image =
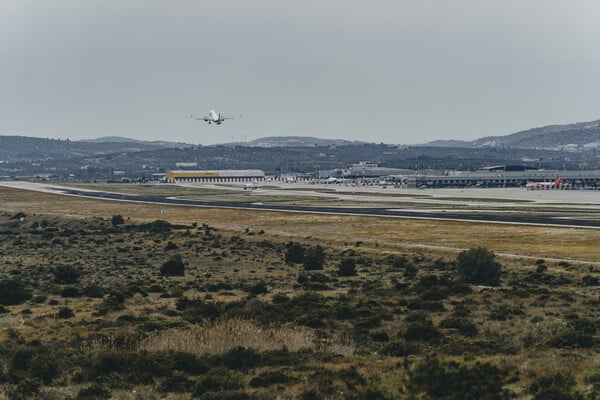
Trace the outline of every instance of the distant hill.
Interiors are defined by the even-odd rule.
[[[184,147],[191,146],[191,144],[182,143],[180,142],[158,141],[143,141],[135,139],[125,137],[115,136],[106,136],[102,137],[93,139],[84,139],[78,140],[78,142],[91,143],[121,143],[135,144],[144,147],[150,146],[155,147],[163,147],[167,148]]]
[[[0,136],[0,161],[18,161],[55,160],[64,160],[82,157],[108,154],[115,153],[134,152],[165,148],[185,147],[189,145],[179,143],[159,142],[145,142],[132,139],[122,138],[115,138],[115,140],[104,140],[109,138],[103,138],[87,141],[76,141],[38,138],[19,136]]]
[[[436,141],[428,143],[427,146],[451,147],[465,147],[469,148],[486,147],[501,147],[523,149],[561,150],[572,151],[582,151],[600,148],[600,119],[595,121],[583,122],[561,125],[550,125],[518,132],[503,136],[494,136],[484,137],[470,142],[453,140],[443,141]]]
[[[229,144],[250,147],[310,147],[319,146],[342,145],[356,145],[363,144],[366,142],[353,141],[338,139],[325,139],[313,137],[293,136],[275,136],[271,137],[265,137],[246,142],[234,142]]]

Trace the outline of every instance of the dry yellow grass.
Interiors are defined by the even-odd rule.
[[[294,326],[272,327],[263,327],[253,321],[235,318],[236,319],[221,320],[205,326],[196,325],[190,328],[169,330],[152,333],[140,343],[139,349],[153,352],[166,351],[174,351],[185,352],[198,355],[215,354],[221,354],[239,346],[254,349],[262,352],[286,348],[290,351],[295,352],[304,349],[313,347],[314,335],[310,330]]]
[[[453,252],[474,246],[484,246],[500,254],[561,259],[572,261],[600,262],[600,230],[590,229],[512,225],[450,221],[439,221],[410,219],[267,212],[210,208],[159,205],[88,199],[26,191],[1,187],[0,192],[0,211],[11,212],[23,211],[32,214],[81,218],[99,217],[108,218],[117,213],[136,221],[150,221],[162,218],[173,223],[206,223],[217,228],[240,232],[248,228],[254,231],[264,230],[267,234],[295,240],[310,238],[317,243],[354,246],[355,242],[362,242],[362,246],[366,248],[378,246],[379,250],[398,251],[423,247],[429,251],[444,253]]]

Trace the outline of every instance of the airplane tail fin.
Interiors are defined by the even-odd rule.
[[[558,177],[554,183],[556,187],[559,187],[561,185],[562,181],[562,177]]]

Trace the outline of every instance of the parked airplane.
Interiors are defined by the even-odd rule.
[[[210,110],[209,115],[205,117],[197,117],[191,116],[192,119],[201,120],[202,120],[209,123],[207,124],[211,124],[213,123],[219,125],[225,120],[230,119],[234,119],[234,117],[225,117],[213,110]]]
[[[526,185],[526,189],[528,190],[543,189],[558,189],[561,185],[562,181],[562,177],[558,177],[555,181],[551,182],[540,182],[528,181]]]

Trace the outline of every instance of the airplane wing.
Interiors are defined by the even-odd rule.
[[[192,119],[198,120],[202,120],[209,123],[210,119],[209,117],[197,117],[191,116]]]

